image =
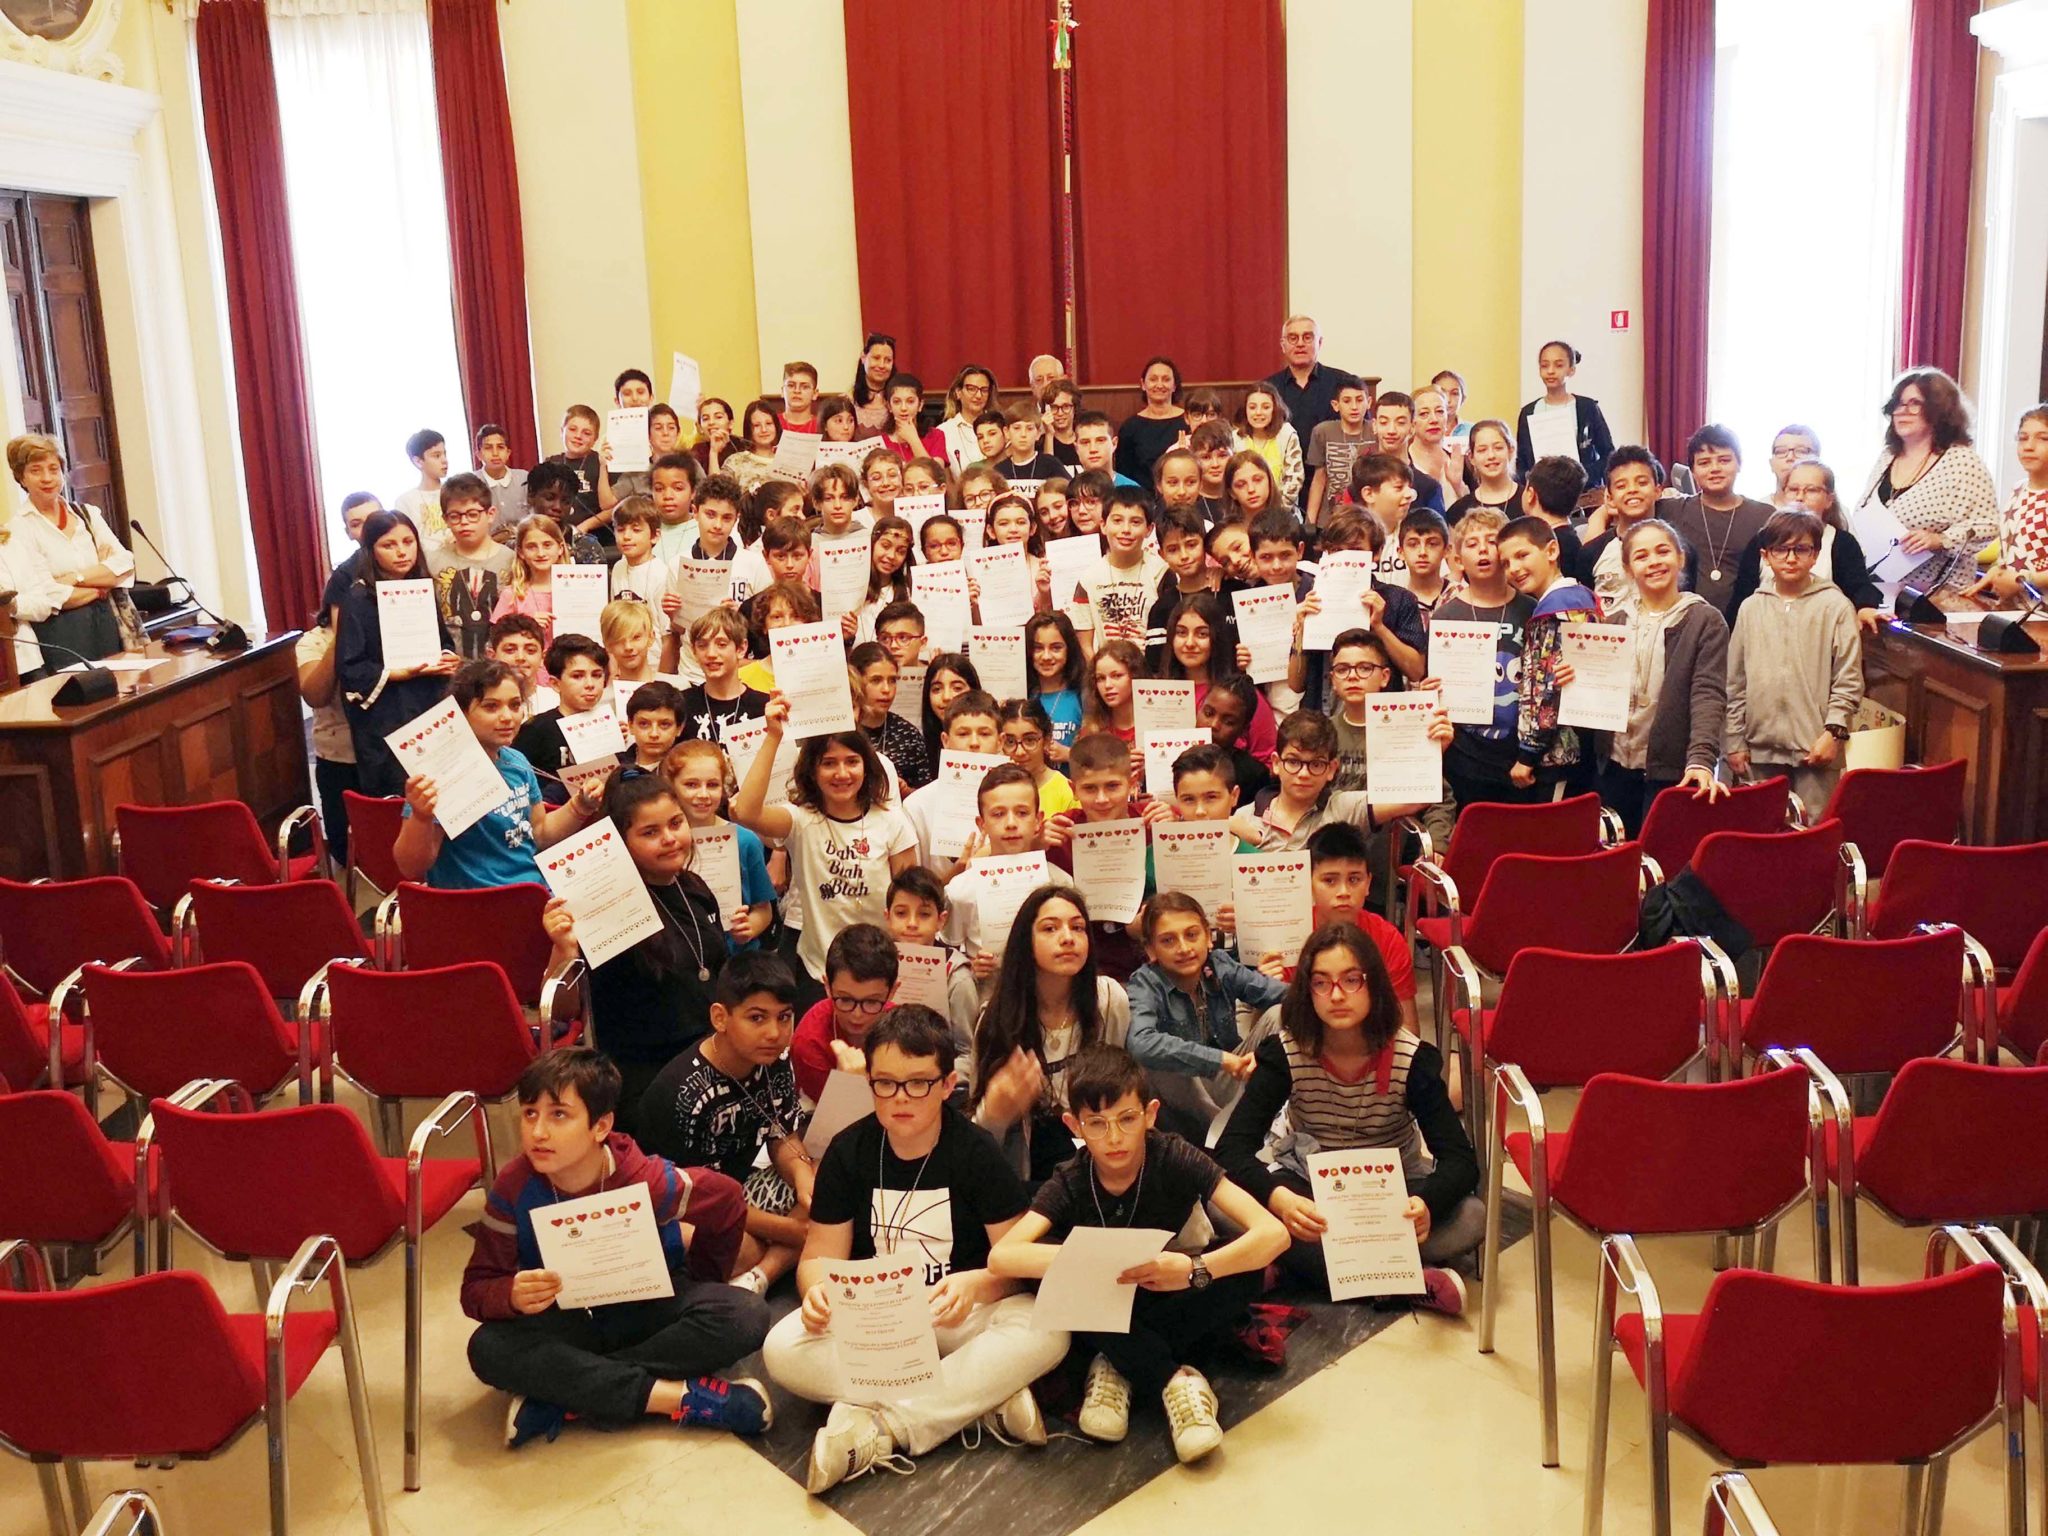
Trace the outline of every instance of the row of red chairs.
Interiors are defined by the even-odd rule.
[[[332,860],[317,814],[311,806],[300,806],[282,820],[274,838],[267,838],[246,804],[232,800],[171,807],[124,805],[115,807],[114,847],[118,871],[134,881],[147,901],[160,912],[168,913],[197,880],[229,880],[249,885],[333,878]],[[364,879],[383,892],[395,891],[400,878],[391,851],[401,824],[403,801],[400,797],[372,797],[344,790],[349,856],[341,881],[352,906],[358,881]],[[310,852],[292,854],[292,841],[302,829],[310,835]]]

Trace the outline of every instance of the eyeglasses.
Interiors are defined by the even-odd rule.
[[[1892,408],[1892,414],[1896,415],[1905,414],[1920,414],[1924,412],[1924,402],[1916,400],[1903,400],[1896,403]]]
[[[1289,756],[1283,756],[1278,759],[1278,765],[1283,771],[1299,774],[1320,774],[1330,767],[1332,760],[1326,757],[1304,758]]]
[[[1815,558],[1819,552],[1817,546],[1803,544],[1773,546],[1765,552],[1772,555]]]
[[[443,515],[444,522],[451,525],[482,520],[486,514],[482,509],[473,507],[459,510],[444,510]]]
[[[1038,749],[1045,742],[1042,733],[1033,732],[1019,736],[1004,736],[1000,738],[1002,748],[1006,751],[1029,751]]]
[[[1337,993],[1352,994],[1364,992],[1367,986],[1366,974],[1360,970],[1351,970],[1335,976],[1316,974],[1310,978],[1310,991],[1316,998],[1327,998]]]
[[[870,1077],[871,1092],[876,1098],[885,1099],[896,1097],[899,1093],[913,1100],[925,1100],[944,1079],[934,1077],[900,1080],[878,1077]]]
[[[1332,665],[1331,671],[1333,678],[1364,677],[1380,673],[1391,673],[1389,665],[1376,663],[1339,663]]]
[[[1079,1123],[1084,1136],[1094,1138],[1106,1136],[1112,1129],[1121,1134],[1131,1134],[1142,1126],[1145,1116],[1144,1110],[1131,1110],[1115,1116],[1090,1115],[1079,1117]]]
[[[856,999],[833,994],[830,999],[835,1009],[843,1013],[872,1017],[877,1015],[890,1004],[888,999]]]

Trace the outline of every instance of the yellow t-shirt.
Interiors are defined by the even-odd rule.
[[[1050,817],[1075,808],[1079,802],[1066,775],[1052,769],[1038,785],[1039,796],[1042,815]]]

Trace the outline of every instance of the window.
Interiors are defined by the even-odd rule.
[[[1733,428],[1744,446],[1743,489],[1761,497],[1773,487],[1767,459],[1773,435],[1793,421],[1813,428],[1851,506],[1882,443],[1882,404],[1893,373],[1901,280],[1905,91],[1909,46],[1909,0],[1719,0],[1709,353],[1709,416]]]
[[[428,29],[422,0],[360,0],[357,4],[284,17],[274,5],[270,29],[280,107],[294,250],[326,529],[337,554],[347,551],[336,511],[342,496],[357,489],[374,491],[386,506],[418,480],[404,453],[404,439],[421,426],[446,434],[455,466],[468,464],[468,432],[456,363],[444,194]]]

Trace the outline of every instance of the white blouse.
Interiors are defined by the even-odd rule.
[[[33,561],[49,578],[74,586],[73,578],[96,565],[104,564],[119,577],[122,586],[132,585],[135,566],[131,553],[115,538],[98,508],[67,501],[66,527],[60,530],[55,522],[24,501],[6,527],[18,571]]]
[[[1980,455],[1968,444],[1956,443],[1940,453],[1911,485],[1893,493],[1888,511],[1909,531],[1925,531],[1937,535],[1943,548],[1961,550],[1994,537],[1998,527],[1998,505],[1994,483]],[[1880,454],[1857,509],[1877,503],[1877,492],[1895,457],[1888,449]],[[1874,566],[1883,551],[1865,551]]]

